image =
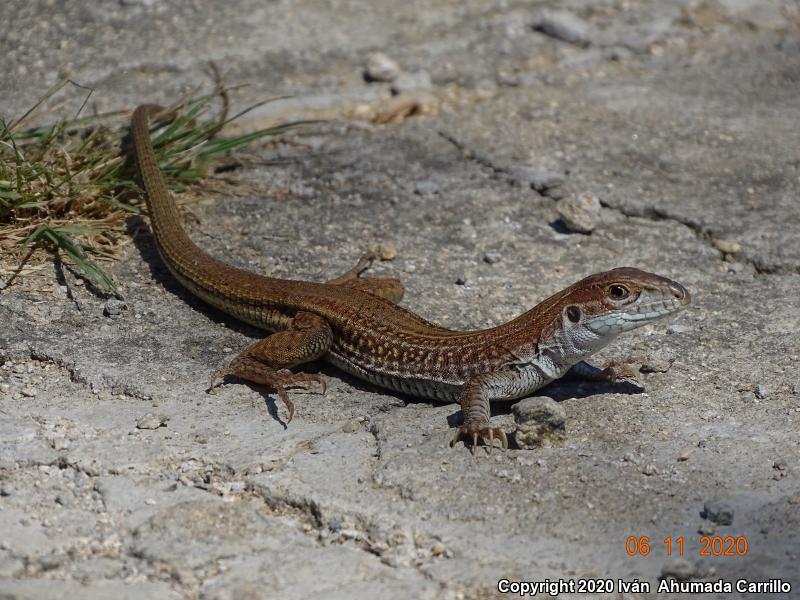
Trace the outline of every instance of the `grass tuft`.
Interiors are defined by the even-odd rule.
[[[142,206],[128,152],[122,150],[129,128],[129,112],[117,112],[85,117],[79,116],[36,127],[26,126],[49,99],[69,82],[65,81],[52,89],[20,118],[12,122],[0,118],[0,255],[21,256],[25,249],[57,253],[89,280],[101,292],[121,295],[115,282],[97,263],[114,259],[125,239],[125,223],[129,217],[140,213]],[[169,124],[152,126],[151,133],[160,166],[170,188],[177,191],[202,183],[209,171],[210,161],[263,137],[279,134],[300,123],[292,123],[235,137],[215,137],[222,127],[268,101],[254,105],[230,118],[211,115],[212,104],[220,97],[227,107],[227,90],[220,88],[213,93],[189,99],[171,108],[176,116]]]

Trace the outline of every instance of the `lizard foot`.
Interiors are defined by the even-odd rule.
[[[628,379],[639,380],[640,376],[639,365],[645,360],[640,357],[625,357],[627,358],[608,361],[602,370],[599,374],[599,380],[612,383]]]
[[[321,389],[320,394],[324,396],[327,390],[327,386],[326,382],[321,376],[316,374],[294,373],[287,369],[280,369],[275,374],[278,381],[284,386],[297,386],[304,387],[304,384],[308,382],[315,382],[319,384]]]
[[[272,389],[286,408],[287,412],[287,416],[286,423],[291,422],[294,412],[294,405],[288,396],[284,387],[285,383],[288,379],[283,373],[284,371],[290,375],[296,376],[301,375],[305,377],[315,377],[317,376],[302,374],[294,374],[285,369],[278,371],[269,371],[265,373],[261,373],[259,377],[247,376],[243,373],[229,367],[217,371],[211,376],[208,393],[216,394],[215,388],[216,382],[229,375],[236,376],[256,384],[265,385]],[[324,390],[324,382],[321,383]],[[306,381],[306,379],[301,379],[301,381]]]
[[[471,452],[474,454],[474,450],[479,441],[490,449],[495,446],[494,441],[495,439],[499,440],[501,448],[508,449],[508,441],[505,433],[500,427],[492,427],[487,424],[483,424],[476,426],[468,424],[463,424],[458,429],[450,443],[450,447],[454,447],[458,442],[463,440],[465,445],[469,447]]]

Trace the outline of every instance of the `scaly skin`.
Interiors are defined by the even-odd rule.
[[[177,209],[158,168],[149,133],[148,116],[160,108],[146,104],[135,110],[130,131],[155,239],[161,257],[176,279],[198,298],[243,321],[274,333],[244,350],[226,368],[212,375],[211,389],[217,379],[229,375],[274,388],[287,407],[290,421],[294,410],[283,386],[320,379],[316,376],[288,371],[303,363],[321,358],[364,380],[392,390],[431,400],[460,401],[464,420],[453,441],[474,445],[499,439],[503,447],[508,446],[504,431],[490,425],[489,402],[524,397],[571,370],[584,375],[592,369],[581,361],[612,341],[618,334],[679,311],[691,302],[689,292],[677,282],[633,268],[620,268],[590,276],[557,293],[508,323],[484,330],[454,331],[438,326],[397,305],[403,291],[398,280],[358,277],[368,264],[367,258],[349,272],[325,284],[273,278],[245,271],[215,259],[193,243],[183,229]],[[622,372],[611,367],[600,373],[601,378],[614,379]]]

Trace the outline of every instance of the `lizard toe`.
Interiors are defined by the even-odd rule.
[[[465,444],[474,455],[474,450],[480,443],[490,448],[495,446],[494,439],[498,440],[502,449],[508,449],[508,441],[505,433],[500,427],[483,426],[475,427],[468,425],[462,425],[457,430],[450,444],[453,448],[458,442],[463,440]]]

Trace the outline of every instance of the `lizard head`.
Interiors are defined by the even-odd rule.
[[[629,267],[623,267],[588,277],[577,284],[587,300],[575,306],[567,305],[564,310],[564,315],[568,321],[574,324],[582,321],[583,326],[591,332],[601,336],[618,334],[633,329],[681,310],[690,303],[691,298],[687,289],[680,284],[664,277]],[[584,309],[583,314],[578,314],[582,305]]]
[[[550,322],[544,329],[559,339],[561,345],[566,345],[575,357],[593,352],[605,346],[621,333],[673,314],[685,308],[690,302],[690,292],[680,284],[667,278],[630,267],[623,267],[589,276],[542,302]]]
[[[679,283],[658,275],[629,267],[623,267],[589,276],[566,289],[561,299],[562,327],[565,331],[572,329],[574,334],[580,335],[577,330],[582,329],[590,336],[603,339],[603,345],[622,332],[631,330],[681,310],[689,304],[691,297],[688,290]]]

